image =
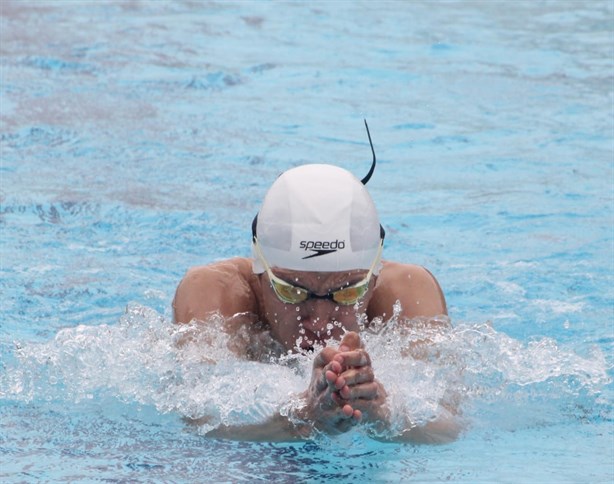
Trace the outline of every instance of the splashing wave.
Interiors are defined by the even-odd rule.
[[[79,326],[61,330],[52,341],[40,344],[17,344],[14,353],[3,365],[5,370],[0,374],[0,398],[27,402],[51,400],[76,402],[110,396],[125,402],[154,406],[161,413],[171,412],[199,422],[204,433],[220,425],[237,425],[261,422],[284,408],[308,385],[314,354],[295,354],[278,357],[268,356],[261,361],[247,361],[230,350],[251,338],[245,330],[231,337],[224,330],[224,318],[215,315],[205,323],[174,325],[158,312],[145,306],[132,303],[117,325]],[[583,398],[590,398],[594,405],[609,380],[604,356],[596,349],[588,358],[559,347],[554,339],[542,338],[525,344],[496,331],[488,324],[463,324],[452,328],[444,317],[434,325],[421,320],[403,321],[394,316],[385,324],[377,323],[364,333],[363,341],[373,360],[375,373],[387,390],[393,413],[408,415],[418,424],[435,418],[441,401],[467,408],[478,402],[500,402],[507,400],[557,401],[577,407]]]

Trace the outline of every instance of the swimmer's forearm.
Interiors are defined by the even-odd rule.
[[[220,426],[208,433],[208,437],[231,440],[263,442],[290,442],[303,441],[311,437],[313,430],[313,425],[307,423],[303,424],[298,424],[281,415],[276,415],[263,423],[238,426]],[[423,426],[414,427],[396,436],[386,436],[384,431],[372,436],[375,440],[394,443],[435,444],[443,444],[452,442],[456,440],[462,429],[456,417],[452,414],[441,416],[436,420],[429,422]]]
[[[306,424],[297,424],[290,422],[288,418],[278,414],[263,423],[238,426],[221,426],[207,433],[208,437],[231,440],[251,441],[262,442],[290,442],[304,440],[310,436],[312,429],[310,425]]]
[[[373,437],[377,440],[385,442],[422,444],[444,444],[453,442],[457,439],[462,429],[457,417],[449,413],[442,414],[435,420],[429,422],[422,426],[417,426],[405,431],[401,435],[386,437],[385,432],[379,435]]]

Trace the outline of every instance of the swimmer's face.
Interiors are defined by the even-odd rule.
[[[298,347],[306,351],[316,343],[323,344],[330,339],[340,340],[346,331],[359,331],[357,315],[365,313],[375,282],[375,277],[370,278],[367,292],[355,304],[347,305],[340,304],[330,299],[310,298],[303,302],[295,304],[284,302],[278,297],[270,283],[269,276],[265,273],[261,276],[264,311],[264,315],[270,326],[272,336],[289,351]],[[368,271],[364,270],[357,270],[338,272],[305,272],[274,268],[274,275],[290,284],[306,289],[311,293],[322,296],[355,284],[364,279]]]

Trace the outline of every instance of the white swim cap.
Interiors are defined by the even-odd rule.
[[[268,264],[273,267],[304,271],[336,272],[357,269],[371,269],[384,235],[374,204],[364,184],[348,171],[335,166],[324,164],[308,164],[285,171],[273,184],[266,195],[260,211],[254,220],[253,233]],[[263,273],[265,269],[254,248],[253,273]],[[375,263],[375,275],[380,269],[380,260]]]

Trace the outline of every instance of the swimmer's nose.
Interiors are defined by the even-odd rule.
[[[335,307],[335,303],[329,300],[321,299],[313,299],[306,302],[306,313],[304,320],[304,327],[309,330],[315,332],[322,331],[326,331],[327,327],[331,321],[331,317]]]

